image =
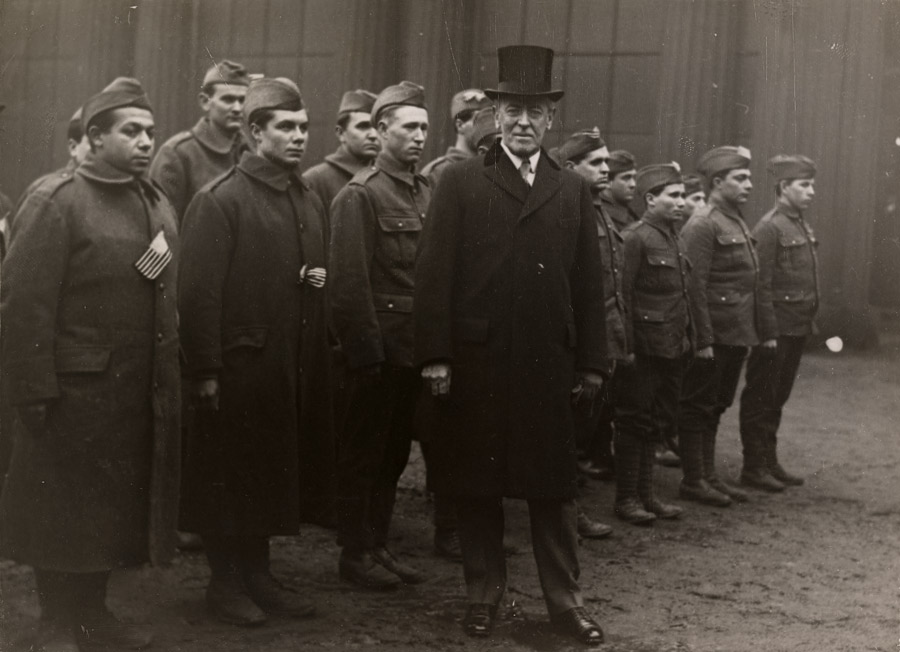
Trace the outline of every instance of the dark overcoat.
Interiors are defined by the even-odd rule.
[[[199,192],[192,201],[183,223],[184,260],[179,281],[182,344],[191,378],[217,377],[220,385],[219,411],[213,420],[191,430],[187,444],[181,526],[191,531],[264,536],[297,533],[301,519],[313,514],[327,496],[333,495],[335,457],[330,388],[330,350],[327,333],[327,290],[299,280],[301,268],[326,267],[327,239],[325,211],[320,200],[297,175],[247,151],[238,166]]]
[[[322,201],[326,209],[330,209],[332,202],[340,190],[361,170],[371,166],[370,162],[360,161],[342,146],[333,153],[325,157],[324,161],[310,168],[303,173],[302,177]]]
[[[176,263],[174,259],[153,282],[140,274],[134,266],[160,230],[176,255],[178,244],[173,210],[161,191],[90,156],[72,176],[47,180],[27,197],[14,222],[12,245],[3,265],[2,306],[2,365],[5,387],[12,405],[49,401],[46,432],[30,433],[16,419],[13,455],[0,506],[0,554],[43,569],[90,573],[147,561],[164,562],[174,553],[180,464],[178,340],[176,318]]]
[[[434,404],[433,478],[435,491],[458,496],[499,496],[546,499],[569,499],[576,495],[576,460],[570,399],[577,368],[603,370],[608,365],[602,270],[590,187],[577,174],[561,168],[543,151],[530,189],[501,147],[497,145],[484,156],[447,167],[431,202],[417,259],[415,306],[416,355],[419,365],[442,360],[452,365],[450,397]]]

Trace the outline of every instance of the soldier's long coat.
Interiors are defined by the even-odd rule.
[[[419,364],[445,360],[452,365],[450,398],[433,403],[433,477],[435,490],[458,496],[499,496],[558,499],[576,496],[576,464],[570,400],[576,368],[604,369],[607,364],[603,279],[590,187],[576,174],[559,168],[543,151],[530,189],[498,144],[483,157],[447,167],[432,199],[418,253],[415,301],[416,354]]]
[[[301,518],[313,518],[322,501],[333,494],[335,455],[330,387],[330,352],[327,329],[327,288],[299,282],[301,268],[327,267],[326,215],[320,200],[299,177],[257,155],[245,152],[239,165],[204,188],[193,199],[183,221],[183,263],[179,283],[182,344],[191,378],[217,377],[220,384],[220,409],[213,422],[191,430],[187,444],[182,525],[191,531],[262,536],[297,533]]]
[[[178,340],[176,318],[176,264],[174,259],[154,281],[141,276],[134,265],[160,230],[174,252],[178,250],[174,212],[161,190],[91,157],[73,175],[47,180],[28,196],[14,221],[12,244],[3,266],[2,305],[2,371],[12,405],[49,401],[46,432],[29,432],[16,420],[14,450],[0,505],[0,555],[51,571],[94,572],[147,561],[164,562],[174,553],[180,464]]]

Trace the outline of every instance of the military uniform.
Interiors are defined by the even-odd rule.
[[[320,198],[326,209],[330,209],[331,203],[341,189],[360,171],[371,166],[371,162],[359,159],[347,151],[345,147],[341,146],[333,153],[325,157],[324,161],[310,168],[303,173],[302,177]]]
[[[747,363],[746,385],[741,397],[740,425],[743,438],[757,443],[767,466],[777,480],[783,481],[789,477],[778,464],[776,453],[777,434],[783,407],[790,395],[807,337],[813,332],[813,321],[819,305],[817,242],[815,235],[800,212],[791,213],[778,205],[759,220],[753,231],[759,259],[760,300],[759,305],[761,340],[778,339],[775,353],[754,348]],[[814,175],[814,168],[803,175]],[[798,478],[790,484],[801,484]]]
[[[451,146],[444,155],[435,159],[422,168],[421,173],[428,180],[429,184],[432,188],[436,187],[437,183],[447,166],[455,162],[465,161],[473,156],[469,153],[455,147]]]
[[[604,195],[600,195],[603,208],[608,215],[619,230],[623,230],[631,224],[637,221],[639,217],[633,209],[629,206],[620,204],[616,202]]]
[[[231,168],[238,162],[241,152],[247,147],[239,133],[227,146],[221,144],[212,132],[214,128],[205,116],[199,120],[191,130],[178,133],[160,147],[151,167],[150,173],[152,177],[166,192],[175,209],[180,223],[193,196],[205,185]]]

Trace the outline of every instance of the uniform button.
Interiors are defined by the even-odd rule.
[[[298,369],[298,374],[301,375],[303,374],[303,369],[304,368],[300,367]]]
[[[398,221],[397,226],[401,228],[402,228],[404,224],[403,221]]]
[[[789,298],[789,296],[787,295],[785,295],[785,300],[788,300]]]
[[[298,230],[302,232],[303,230],[304,232],[304,223],[303,225],[302,223],[298,225]]]
[[[733,237],[732,242],[737,242],[737,240],[738,239],[734,238]]]
[[[165,284],[166,283],[160,282],[158,288],[159,286],[159,290],[165,290]]]
[[[421,214],[420,212],[420,217],[424,219],[426,215],[425,214],[423,211]]]
[[[721,297],[721,301],[725,301],[726,299],[726,297]]]
[[[387,306],[388,308],[392,308],[394,307],[394,303],[392,302],[388,302]]]
[[[302,322],[302,326],[307,326],[307,319],[303,318],[301,324]]]
[[[157,340],[160,342],[162,342],[164,338],[164,334],[161,332],[160,331],[157,335]]]
[[[154,390],[158,390],[159,388],[159,384],[158,382],[154,382],[153,384],[153,388]]]

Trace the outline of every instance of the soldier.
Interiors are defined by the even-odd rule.
[[[421,174],[427,178],[431,189],[435,188],[442,173],[450,163],[466,160],[474,156],[477,152],[477,144],[475,129],[475,116],[478,111],[491,106],[491,102],[482,90],[473,88],[461,91],[455,94],[451,101],[450,114],[453,121],[456,137],[454,145],[448,148],[447,153],[430,162],[421,170]]]
[[[153,148],[154,118],[146,95],[136,79],[119,78],[85,103],[82,115],[92,152],[71,176],[50,178],[27,197],[15,220],[11,248],[3,266],[2,313],[3,330],[2,365],[10,400],[17,413],[13,456],[0,504],[0,555],[34,567],[42,613],[38,648],[60,652],[77,652],[79,645],[139,650],[149,645],[153,636],[142,628],[120,622],[105,606],[107,581],[113,568],[168,561],[174,552],[179,478],[179,372],[175,288],[178,239],[174,213],[162,190],[145,178]]]
[[[647,206],[643,218],[624,230],[625,258],[623,288],[627,309],[626,331],[635,356],[634,364],[621,369],[617,376],[615,408],[616,414],[616,466],[617,488],[615,511],[620,520],[637,525],[650,525],[656,518],[675,519],[684,511],[680,507],[664,503],[655,497],[653,486],[654,451],[659,432],[669,430],[677,423],[678,402],[684,366],[690,353],[689,267],[676,231],[684,205],[684,186],[677,164],[647,165],[636,173],[636,190]]]
[[[681,227],[692,217],[694,213],[706,208],[706,195],[703,180],[701,176],[696,174],[688,174],[683,177],[685,188],[685,205],[683,211],[683,217],[680,221],[676,222],[676,228],[680,231]]]
[[[609,164],[608,186],[601,191],[600,195],[605,211],[620,230],[639,219],[637,215],[630,205],[634,198],[636,166],[634,155],[625,150],[615,150],[610,153]]]
[[[151,175],[165,190],[174,207],[180,223],[193,196],[206,184],[230,169],[238,162],[241,152],[246,146],[241,130],[243,105],[250,78],[243,65],[227,60],[223,60],[209,68],[204,77],[199,95],[199,103],[204,115],[189,131],[180,132],[165,142],[160,148],[151,168]]]
[[[349,408],[340,443],[338,494],[338,543],[342,548],[339,564],[340,577],[360,587],[381,590],[395,588],[399,583],[416,584],[425,580],[423,573],[400,561],[386,546],[397,483],[409,458],[416,398],[421,384],[413,364],[413,332],[412,315],[416,250],[431,192],[425,178],[414,172],[427,136],[428,118],[423,87],[406,81],[383,90],[374,103],[371,116],[383,146],[372,168],[360,171],[338,194],[332,205],[331,263],[333,320],[351,372]]]
[[[778,339],[774,350],[754,346],[748,361],[745,386],[740,402],[740,425],[743,439],[756,446],[753,459],[744,458],[750,486],[757,485],[753,476],[762,465],[776,481],[784,485],[803,485],[803,479],[784,470],[778,460],[776,451],[777,435],[783,407],[790,395],[807,337],[813,332],[813,323],[819,304],[817,270],[816,239],[803,214],[814,200],[816,168],[813,161],[802,155],[778,155],[769,160],[768,170],[775,180],[776,206],[762,217],[753,230],[759,261],[760,302],[759,307],[761,340]]]
[[[238,165],[202,189],[191,202],[183,222],[184,264],[179,282],[182,345],[191,382],[191,397],[201,418],[190,431],[183,487],[181,526],[203,536],[212,575],[206,593],[208,606],[221,621],[244,626],[262,624],[268,615],[313,616],[315,607],[278,582],[269,571],[269,536],[297,534],[301,520],[325,496],[333,495],[334,442],[332,437],[326,279],[327,217],[320,200],[300,178],[299,167],[307,140],[309,119],[298,88],[291,80],[262,78],[251,83],[246,96],[245,122],[255,150],[244,152]]]
[[[310,168],[303,174],[303,178],[319,196],[325,207],[329,209],[335,196],[359,171],[370,166],[380,150],[380,142],[374,125],[371,120],[371,110],[377,95],[365,90],[359,89],[344,93],[338,112],[335,129],[340,145],[335,152],[325,157],[324,161]]]
[[[693,315],[696,328],[696,349],[694,358],[684,377],[678,431],[684,475],[679,494],[685,499],[718,506],[727,506],[734,500],[741,502],[748,500],[747,492],[722,481],[715,472],[715,440],[721,416],[733,402],[743,363],[749,347],[757,344],[756,316],[758,264],[750,233],[739,210],[747,200],[752,187],[749,150],[743,147],[720,146],[705,153],[698,162],[698,170],[704,177],[710,190],[708,208],[695,214],[683,228],[681,233],[692,268]],[[768,347],[774,346],[774,340],[763,344]]]
[[[78,108],[71,117],[67,130],[67,147],[69,154],[69,159],[63,168],[39,177],[28,186],[18,201],[17,206],[21,206],[27,196],[42,183],[48,179],[58,177],[66,178],[72,175],[77,167],[83,162],[90,150],[90,143],[82,127],[82,109]]]
[[[474,117],[473,140],[476,144],[476,148],[478,155],[483,156],[494,144],[500,133],[494,118],[494,111],[493,106],[489,106],[478,111]]]
[[[570,137],[556,152],[557,159],[563,166],[576,172],[590,184],[596,214],[596,228],[604,274],[607,346],[610,365],[608,372],[611,378],[604,392],[602,408],[576,409],[574,416],[580,471],[589,477],[599,477],[601,471],[592,465],[591,454],[598,446],[596,440],[609,426],[601,423],[612,411],[609,388],[613,385],[617,367],[631,362],[625,332],[625,304],[622,292],[623,242],[621,234],[603,209],[599,194],[607,186],[609,151],[597,127],[589,131],[579,132]],[[612,528],[589,518],[579,506],[578,515],[578,533],[585,538],[604,538],[612,532]],[[609,448],[610,442],[598,445]]]
[[[563,633],[591,646],[603,642],[602,628],[586,613],[579,585],[576,515],[577,476],[571,400],[592,402],[602,386],[607,361],[602,266],[598,254],[595,212],[588,183],[571,171],[562,169],[540,148],[564,92],[551,89],[553,50],[535,46],[510,46],[499,49],[500,87],[485,92],[497,102],[497,123],[503,137],[485,156],[447,167],[430,208],[416,268],[415,330],[416,354],[436,417],[433,430],[435,489],[457,499],[468,607],[462,626],[469,636],[489,636],[506,584],[506,564],[503,549],[503,496],[528,500],[535,558],[552,624]]]

